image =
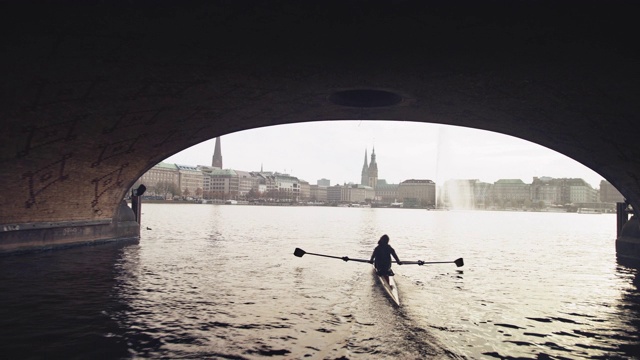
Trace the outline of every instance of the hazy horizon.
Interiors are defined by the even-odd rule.
[[[378,178],[396,184],[409,179],[428,179],[440,184],[453,179],[477,179],[482,182],[493,183],[500,179],[519,179],[529,184],[535,177],[572,178],[582,178],[594,188],[598,188],[603,177],[585,166],[566,156],[537,144],[511,136],[487,131],[446,125],[395,121],[324,121],[272,126],[233,133],[221,136],[221,146],[224,168],[246,171],[268,171],[286,173],[313,184],[321,178],[329,179],[332,184],[359,183],[366,150],[369,163],[374,147],[379,171]],[[216,139],[210,139],[166,158],[164,162],[186,165],[211,165]]]

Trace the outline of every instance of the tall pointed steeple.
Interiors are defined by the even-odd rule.
[[[222,157],[221,150],[220,137],[217,137],[216,139],[214,152],[212,160],[212,167],[216,167],[222,169]]]
[[[375,188],[377,184],[378,176],[378,169],[377,165],[375,152],[375,148],[373,148],[371,157],[371,161],[369,165],[368,176],[368,186]]]
[[[361,183],[359,184],[363,185],[368,186],[369,170],[367,155],[367,151],[365,148],[364,161],[364,162],[361,174]]]

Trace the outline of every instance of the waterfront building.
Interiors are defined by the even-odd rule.
[[[600,183],[599,198],[601,202],[606,203],[611,203],[624,202],[624,198],[622,195],[612,184],[605,180],[602,180]]]
[[[562,183],[554,180],[553,178],[547,177],[534,177],[531,186],[531,199],[533,203],[542,203],[546,206],[553,205],[565,205],[562,201]]]
[[[372,202],[375,197],[375,192],[373,188],[359,184],[351,184],[337,185],[327,188],[327,201],[331,203],[357,204]]]
[[[327,187],[327,201],[330,203],[340,203],[347,200],[342,199],[347,197],[343,195],[343,186],[339,185],[335,185],[333,186]]]
[[[398,197],[403,203],[403,207],[431,207],[435,206],[436,196],[436,185],[432,180],[420,179],[409,179],[411,180],[406,180],[400,183],[398,187]]]
[[[175,164],[160,162],[143,174],[139,181],[144,184],[148,187],[152,187],[156,184],[161,181],[165,181],[173,183],[178,184],[178,177],[179,179],[178,169]]]
[[[256,193],[258,190],[259,179],[251,174],[250,172],[238,170],[234,170],[238,177],[238,196],[241,198],[245,198],[249,193],[253,189]]]
[[[375,188],[375,201],[382,204],[388,204],[395,203],[399,199],[398,190],[399,184],[387,184],[386,180],[382,179],[379,179]]]
[[[310,198],[310,183],[304,180],[299,180],[300,190],[299,201],[308,201]]]
[[[265,185],[266,191],[265,196],[274,201],[299,201],[300,195],[300,183],[298,178],[287,174],[275,172],[268,172],[263,171],[257,172],[250,173],[259,179],[259,183]]]
[[[327,202],[328,200],[327,190],[327,186],[315,185],[310,185],[310,195],[309,199],[310,201],[319,202]]]
[[[592,186],[582,179],[576,178],[562,178],[540,177],[534,177],[531,186],[531,200],[533,203],[542,202],[546,205],[562,205],[582,203],[593,203],[597,201],[597,190],[593,189]]]
[[[593,189],[592,186],[582,179],[572,178],[574,179],[562,179],[566,181],[566,185],[565,185],[568,190],[568,195],[569,203],[573,204],[582,203],[595,203],[597,200],[597,190]]]
[[[210,174],[209,173],[215,168],[208,166],[199,165],[198,164],[197,169],[203,173],[203,197],[205,198],[209,198],[207,195],[211,190],[212,187]]]
[[[298,201],[300,196],[300,187],[299,178],[287,174],[275,172],[274,174],[274,178],[276,185],[276,189],[280,195],[280,200],[293,201]]]
[[[261,170],[260,172],[253,172],[249,173],[254,177],[257,178],[259,186],[259,193],[264,194],[274,192],[276,188],[275,180],[271,172],[265,172]]]
[[[324,179],[317,180],[317,185],[320,186],[327,187],[331,186],[330,184],[330,180],[328,179],[322,178]]]
[[[502,207],[520,207],[530,200],[531,185],[525,183],[520,179],[501,179],[493,183],[491,194],[491,200],[493,204]]]
[[[361,203],[370,202],[374,200],[375,196],[375,190],[371,187],[358,184],[352,184],[347,186],[346,197],[346,201],[350,203]]]
[[[171,185],[177,193],[179,181],[179,174],[177,166],[174,164],[160,162],[143,174],[137,182],[143,184],[147,187],[147,191],[146,195],[164,196],[168,195],[168,191]]]
[[[185,197],[189,197],[198,198],[202,196],[203,188],[203,173],[199,171],[197,167],[188,165],[180,165],[176,164],[178,171],[178,185],[181,195]]]
[[[235,170],[229,169],[222,169],[215,167],[200,166],[199,168],[203,174],[203,193],[205,199],[237,199],[239,191],[239,180],[238,175]]]

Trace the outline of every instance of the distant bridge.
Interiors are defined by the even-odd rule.
[[[0,147],[0,251],[139,235],[126,208],[119,208],[128,188],[150,167],[174,153],[208,139],[233,132],[271,125],[324,120],[394,120],[457,125],[499,132],[535,142],[566,155],[594,170],[616,186],[636,210],[640,208],[640,128],[636,123],[640,109],[640,80],[635,23],[631,3],[618,1],[446,2],[410,1],[343,1],[287,1],[252,3],[211,1],[196,5],[139,2],[87,4],[71,6],[50,3],[6,6],[2,23],[9,26],[2,56],[3,79],[0,112],[2,127]]]

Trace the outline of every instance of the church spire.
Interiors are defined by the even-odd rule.
[[[222,157],[221,150],[220,137],[217,137],[216,139],[214,153],[212,160],[212,167],[216,167],[222,169]]]
[[[361,174],[361,185],[368,185],[368,177],[369,169],[367,155],[367,151],[365,148],[364,161],[364,162]]]
[[[377,187],[378,173],[378,169],[376,161],[375,148],[375,146],[372,151],[371,157],[371,161],[369,165],[368,176],[368,181],[367,185],[373,188]]]

